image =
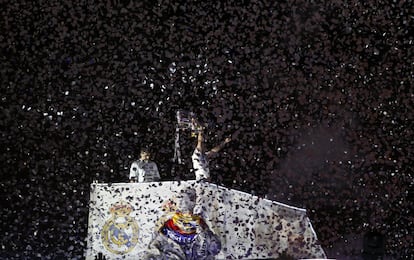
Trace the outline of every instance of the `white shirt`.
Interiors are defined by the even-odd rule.
[[[156,181],[160,180],[160,177],[159,172],[157,166],[154,162],[150,161],[146,161],[138,160],[139,161],[134,161],[131,165],[129,179],[134,178],[138,180],[138,182],[149,182]]]
[[[193,168],[195,171],[196,180],[207,179],[211,176],[210,175],[208,161],[207,155],[196,148],[192,154],[192,158]]]

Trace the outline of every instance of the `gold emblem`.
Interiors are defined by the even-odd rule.
[[[125,202],[119,202],[110,207],[111,218],[107,220],[102,229],[101,233],[101,237],[103,244],[108,251],[115,254],[126,254],[134,249],[138,242],[138,225],[136,221],[129,215],[132,211],[132,207],[129,203]]]

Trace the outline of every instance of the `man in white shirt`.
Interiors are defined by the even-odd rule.
[[[210,176],[209,165],[209,157],[215,153],[219,152],[224,146],[226,144],[232,140],[228,137],[220,144],[209,151],[205,151],[203,127],[197,127],[198,134],[197,139],[197,145],[192,155],[192,159],[193,167],[195,174],[196,180],[209,180]],[[193,118],[195,125],[200,126],[197,122]]]
[[[148,149],[141,149],[140,155],[140,159],[136,161],[132,162],[130,169],[130,174],[129,176],[130,182],[148,182],[159,181],[160,179],[158,168],[155,162],[149,160],[151,155]]]

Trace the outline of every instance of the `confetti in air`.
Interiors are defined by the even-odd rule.
[[[221,219],[232,220],[239,230],[215,230],[220,220],[218,215],[203,216],[208,228],[221,239],[221,251],[217,253],[216,236],[204,235],[203,240],[215,245],[209,255],[232,258],[235,246],[246,255],[233,256],[272,258],[263,254],[271,249],[245,243],[237,245],[227,239],[234,233],[256,242],[269,234],[260,225],[253,229],[252,219],[263,220],[259,208],[281,203],[306,210],[306,214],[327,257],[336,259],[380,256],[393,259],[410,259],[414,258],[413,217],[413,161],[414,119],[413,28],[412,1],[276,1],[264,0],[242,1],[141,1],[119,0],[97,1],[3,1],[0,11],[0,163],[1,189],[0,259],[83,259],[88,246],[88,218],[96,209],[106,224],[106,235],[132,252],[142,244],[141,219],[136,215],[144,209],[155,210],[147,214],[158,224],[160,201],[152,202],[151,194],[142,194],[147,204],[135,204],[137,197],[127,185],[131,163],[138,159],[141,147],[151,147],[162,182],[150,190],[165,190],[164,182],[174,181],[183,185],[194,177],[191,158],[196,141],[189,130],[180,132],[180,163],[174,160],[176,110],[193,111],[205,125],[205,145],[210,149],[230,136],[232,140],[217,155],[209,158],[210,184],[225,191],[236,190],[258,198],[257,205],[244,201],[217,202],[216,206],[226,205],[241,216]],[[90,205],[91,184],[95,181],[108,187],[114,196],[128,195],[119,207],[98,209]],[[280,237],[280,245],[292,242],[300,252],[313,243],[300,236]],[[288,224],[280,219],[268,230],[285,231]],[[202,220],[190,215],[181,215],[174,220],[189,219],[201,226]],[[213,187],[202,196],[216,203]],[[288,257],[295,252],[283,246],[286,250],[281,256]],[[176,223],[167,222],[164,232],[168,232]],[[108,242],[104,250],[120,250]],[[193,239],[191,232],[176,239]],[[216,218],[217,225],[212,225],[211,218]]]

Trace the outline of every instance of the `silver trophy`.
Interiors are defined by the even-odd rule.
[[[178,110],[176,113],[177,124],[176,125],[175,143],[174,152],[174,158],[173,160],[179,162],[177,163],[181,163],[181,157],[180,146],[179,142],[180,134],[179,135],[180,130],[190,130],[191,132],[191,136],[193,137],[197,136],[198,132],[202,130],[202,127],[198,124],[198,120],[195,113],[194,113],[190,111],[182,110]]]

